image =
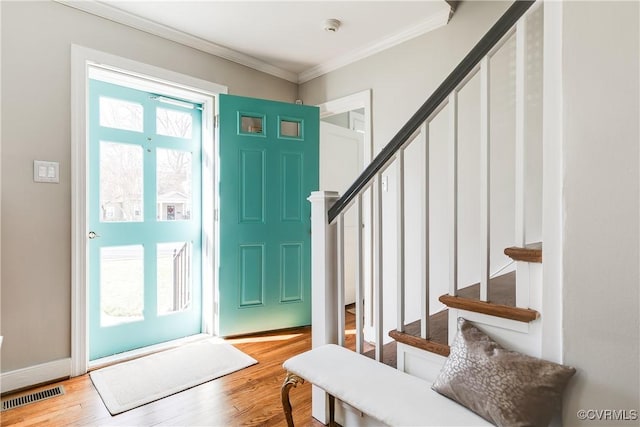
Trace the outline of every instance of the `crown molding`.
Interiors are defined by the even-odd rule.
[[[77,9],[154,35],[167,39],[248,67],[283,79],[294,83],[298,83],[298,74],[272,65],[253,57],[202,39],[170,27],[138,16],[94,0],[53,0],[57,3]]]
[[[298,76],[297,83],[304,83],[325,74],[390,48],[443,26],[448,23],[452,10],[450,6],[428,19],[413,27],[390,36],[382,40],[373,43],[363,48],[335,58],[301,72]]]
[[[454,9],[451,5],[435,15],[413,27],[390,36],[347,54],[333,58],[326,62],[310,68],[298,74],[273,65],[261,60],[234,50],[197,37],[156,22],[116,8],[107,4],[94,0],[53,0],[60,4],[140,30],[228,60],[291,82],[300,84],[390,48],[443,26],[447,24]]]

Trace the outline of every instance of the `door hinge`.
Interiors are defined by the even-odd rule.
[[[216,209],[214,209],[214,221],[219,221],[219,211],[216,207]]]
[[[214,128],[218,128],[219,124],[219,115],[217,114],[215,115],[214,116]]]

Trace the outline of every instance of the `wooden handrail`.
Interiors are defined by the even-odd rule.
[[[328,220],[330,224],[337,217],[366,186],[427,119],[456,88],[475,67],[491,50],[535,2],[527,0],[517,0],[509,8],[465,57],[418,110],[381,151],[346,191],[328,211]]]

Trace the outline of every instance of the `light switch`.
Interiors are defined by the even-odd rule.
[[[51,183],[59,183],[59,162],[54,162],[34,160],[34,182]]]

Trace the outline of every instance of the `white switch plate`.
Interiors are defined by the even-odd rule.
[[[59,183],[59,163],[57,162],[42,161],[34,160],[34,182],[51,183]]]

